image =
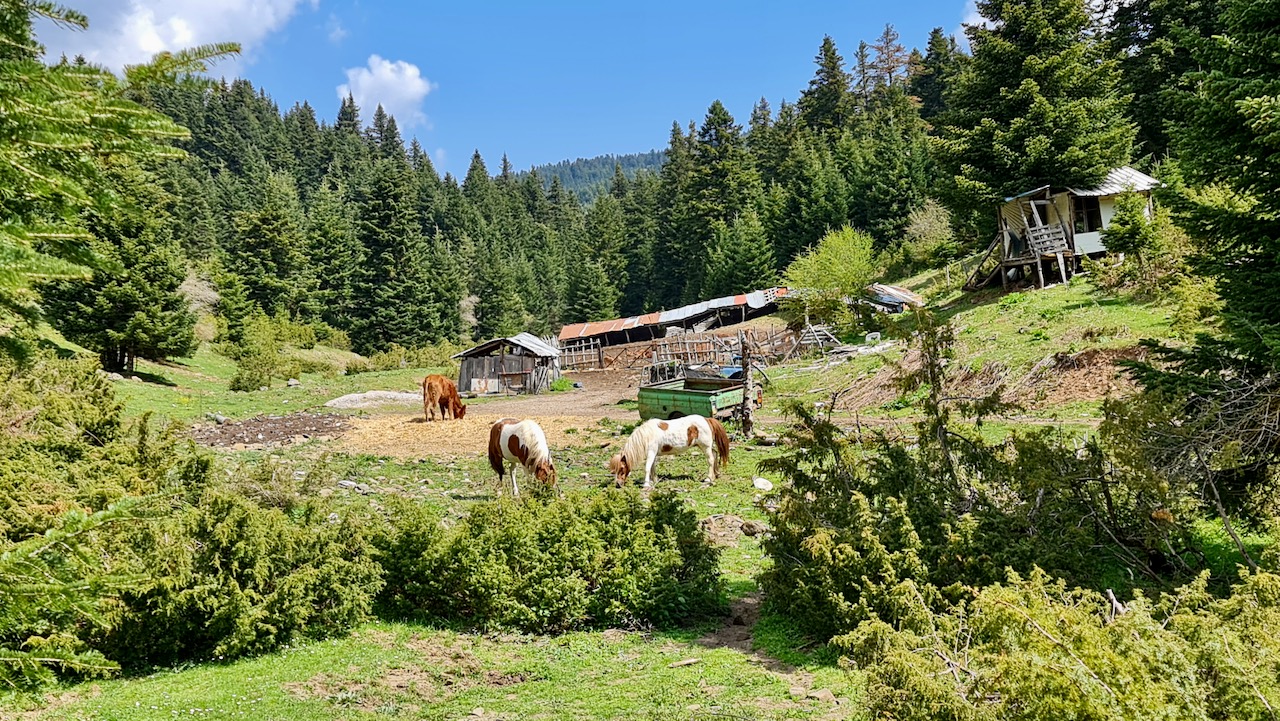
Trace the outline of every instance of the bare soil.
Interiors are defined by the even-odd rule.
[[[493,423],[504,417],[534,418],[543,429],[551,448],[571,446],[600,446],[615,440],[612,425],[600,425],[598,419],[603,416],[571,415],[545,415],[533,412],[532,404],[512,405],[507,409],[520,412],[505,414],[469,411],[464,419],[425,422],[420,415],[388,414],[350,419],[350,429],[338,440],[338,448],[351,452],[413,459],[430,457],[439,458],[483,455],[487,453],[489,430]],[[490,410],[487,403],[483,410]]]
[[[299,412],[282,416],[260,415],[243,421],[229,422],[223,424],[211,423],[196,424],[191,431],[193,439],[205,446],[230,448],[238,450],[280,446],[317,439],[338,437],[349,428],[349,417],[341,415]]]

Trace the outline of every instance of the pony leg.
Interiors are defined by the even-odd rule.
[[[513,493],[512,492],[513,498],[517,498],[519,494],[518,487],[516,479],[516,467],[517,466],[513,465],[511,471],[511,482]]]
[[[650,488],[654,479],[654,470],[656,466],[657,456],[656,452],[650,452],[648,455],[645,470],[644,488]]]
[[[708,444],[703,446],[709,465],[709,472],[708,481],[714,482],[719,474],[719,468],[718,457],[712,444]]]

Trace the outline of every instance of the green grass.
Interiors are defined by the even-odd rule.
[[[262,413],[281,414],[316,408],[331,399],[349,393],[377,390],[417,392],[420,379],[427,374],[442,369],[404,369],[348,375],[305,373],[299,378],[301,386],[290,388],[277,379],[267,391],[234,392],[229,390],[229,381],[235,373],[235,362],[218,354],[205,343],[192,357],[161,363],[138,361],[136,374],[142,381],[123,380],[115,383],[117,394],[124,401],[126,416],[137,416],[147,411],[181,421],[201,420],[206,414],[216,412],[235,420]],[[313,354],[342,354],[338,351],[318,349]]]
[[[213,664],[100,683],[67,691],[44,712],[29,718],[127,721],[178,717],[317,720],[326,719],[460,719],[482,708],[485,718],[558,719],[698,719],[718,716],[758,719],[827,718],[833,705],[817,700],[792,700],[788,690],[794,682],[809,687],[810,679],[769,670],[756,656],[719,645],[701,628],[682,632],[652,634],[618,631],[542,636],[486,637],[410,624],[377,623],[366,625],[346,638],[301,644],[281,652],[228,664]],[[828,666],[811,680],[839,695],[858,697],[859,676]],[[698,663],[672,667],[689,658]]]

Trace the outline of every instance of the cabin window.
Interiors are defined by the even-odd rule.
[[[1079,197],[1074,199],[1074,229],[1076,233],[1088,233],[1102,230],[1102,222],[1099,201],[1098,197]]]

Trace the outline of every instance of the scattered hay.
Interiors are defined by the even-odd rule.
[[[486,454],[490,427],[502,416],[469,412],[464,419],[428,422],[417,416],[390,415],[351,419],[351,427],[338,442],[344,451],[402,458],[451,457]],[[614,439],[612,433],[580,416],[542,416],[535,418],[544,431],[552,450],[572,446],[598,446],[605,438]]]

